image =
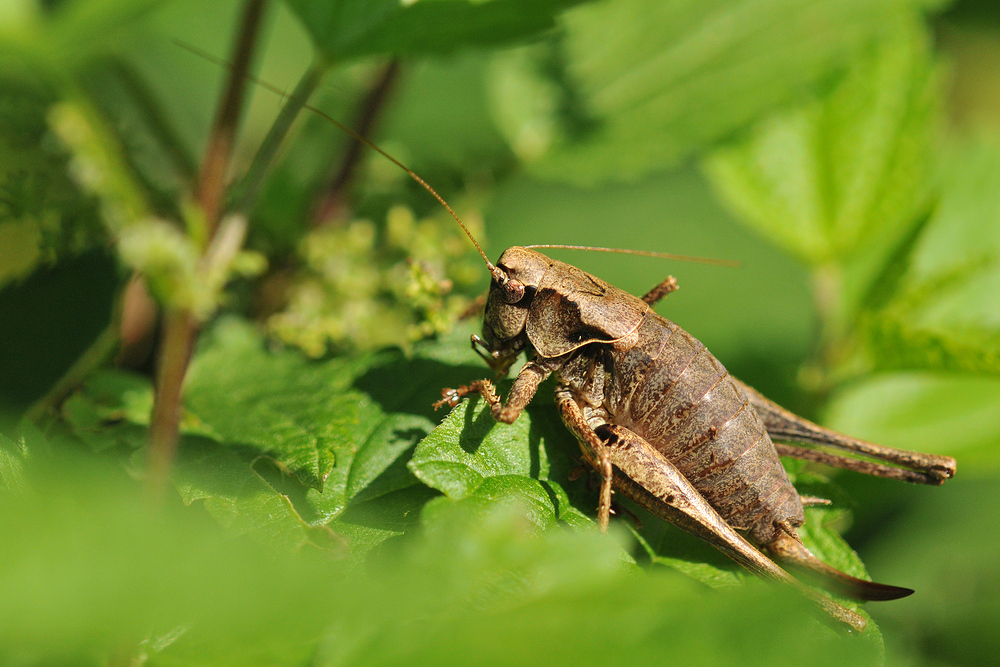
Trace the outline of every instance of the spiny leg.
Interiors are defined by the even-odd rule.
[[[538,386],[552,373],[533,362],[528,362],[520,370],[505,403],[501,402],[492,382],[488,380],[478,380],[467,386],[463,385],[456,389],[442,389],[442,399],[433,404],[435,409],[445,406],[454,407],[463,397],[477,393],[481,395],[490,407],[493,417],[498,421],[509,424],[514,422],[534,396]]]
[[[746,384],[736,380],[737,384],[746,391],[755,410],[762,419],[771,438],[777,440],[788,440],[829,446],[896,465],[891,466],[829,453],[814,449],[788,444],[776,444],[779,454],[818,462],[871,475],[924,484],[938,485],[955,475],[956,461],[950,457],[903,450],[883,446],[853,438],[813,423],[777,405]]]

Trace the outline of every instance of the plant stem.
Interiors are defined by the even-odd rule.
[[[160,496],[165,486],[177,445],[181,409],[180,402],[184,378],[198,330],[198,324],[192,313],[186,309],[168,314],[165,318],[156,374],[156,390],[149,434],[150,442],[147,465],[147,487],[153,496]]]
[[[162,496],[177,447],[183,383],[199,329],[198,318],[188,309],[168,309],[163,325],[162,341],[158,357],[153,411],[149,430],[150,444],[148,454],[147,490],[153,498]],[[209,252],[221,217],[225,188],[225,176],[245,95],[247,77],[253,49],[257,39],[265,0],[247,0],[233,49],[232,66],[207,145],[198,185],[197,198],[204,215],[206,244],[203,252]]]
[[[202,208],[208,227],[206,238],[210,239],[220,217],[225,187],[225,178],[247,85],[252,52],[259,30],[262,14],[266,0],[248,0],[245,6],[239,33],[231,60],[230,74],[208,142],[198,184],[197,199]]]
[[[321,81],[327,66],[322,60],[315,60],[305,72],[280,112],[253,160],[247,174],[235,189],[233,199],[234,203],[233,210],[237,213],[249,214],[258,197],[264,178],[293,122]]]

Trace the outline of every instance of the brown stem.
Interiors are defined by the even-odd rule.
[[[361,141],[352,137],[342,160],[329,180],[329,185],[318,195],[312,218],[312,226],[321,226],[326,221],[336,216],[343,204],[343,194],[360,162],[365,147]],[[359,107],[354,129],[358,135],[366,136],[370,134],[387,99],[399,76],[400,64],[398,59],[393,59],[383,69]]]
[[[248,81],[252,50],[255,45],[266,0],[247,0],[230,62],[232,63],[228,80],[207,145],[198,185],[197,198],[202,208],[209,227],[206,238],[210,238],[219,219],[225,191],[225,177]]]
[[[176,449],[181,408],[180,401],[185,374],[198,331],[198,324],[192,313],[186,309],[168,314],[165,318],[156,374],[156,391],[149,432],[150,442],[147,484],[152,495],[160,496],[165,485]]]
[[[163,493],[177,446],[183,382],[199,328],[199,321],[188,308],[170,310],[164,318],[162,339],[158,357],[154,402],[150,425],[147,487],[152,497],[159,497]],[[243,103],[252,53],[259,31],[265,0],[247,0],[233,49],[232,66],[207,145],[196,196],[206,220],[206,253],[212,246],[211,242],[218,226],[225,194],[225,176]]]

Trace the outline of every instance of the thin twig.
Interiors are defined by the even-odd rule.
[[[209,226],[206,238],[210,238],[220,217],[225,187],[225,176],[232,150],[236,130],[245,95],[253,48],[258,34],[263,11],[266,0],[248,0],[245,6],[239,33],[231,60],[232,68],[207,145],[198,186],[197,197]]]
[[[361,141],[352,137],[342,160],[329,180],[329,184],[319,193],[312,218],[312,224],[317,227],[334,216],[341,207],[344,191],[349,184],[360,162],[365,146]],[[400,70],[400,63],[398,59],[393,59],[384,67],[360,105],[354,127],[356,133],[361,136],[370,136],[373,128],[398,78]]]
[[[183,382],[198,331],[198,323],[190,311],[186,309],[167,314],[164,319],[162,340],[159,352],[156,376],[156,390],[149,431],[150,443],[147,465],[147,487],[153,496],[161,495],[167,480],[177,446],[181,406],[180,402]]]

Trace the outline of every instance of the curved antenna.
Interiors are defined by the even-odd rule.
[[[303,107],[323,118],[343,131],[353,138],[379,153],[404,171],[414,180],[431,194],[451,215],[466,234],[484,260],[492,276],[500,281],[504,278],[502,271],[492,264],[470,231],[442,196],[438,193],[416,173],[401,162],[368,139],[351,128],[343,124],[321,110],[309,104],[304,104]],[[217,65],[231,69],[233,65],[176,38],[172,40],[176,45]],[[259,86],[282,97],[286,97],[286,93],[276,86],[247,72],[247,79]]]
[[[720,266],[733,267],[740,267],[740,261],[700,257],[650,251],[577,245],[555,244],[536,244],[523,246],[530,249],[542,248],[547,249],[560,249],[594,251],[623,254],[645,256],[665,259]]]

